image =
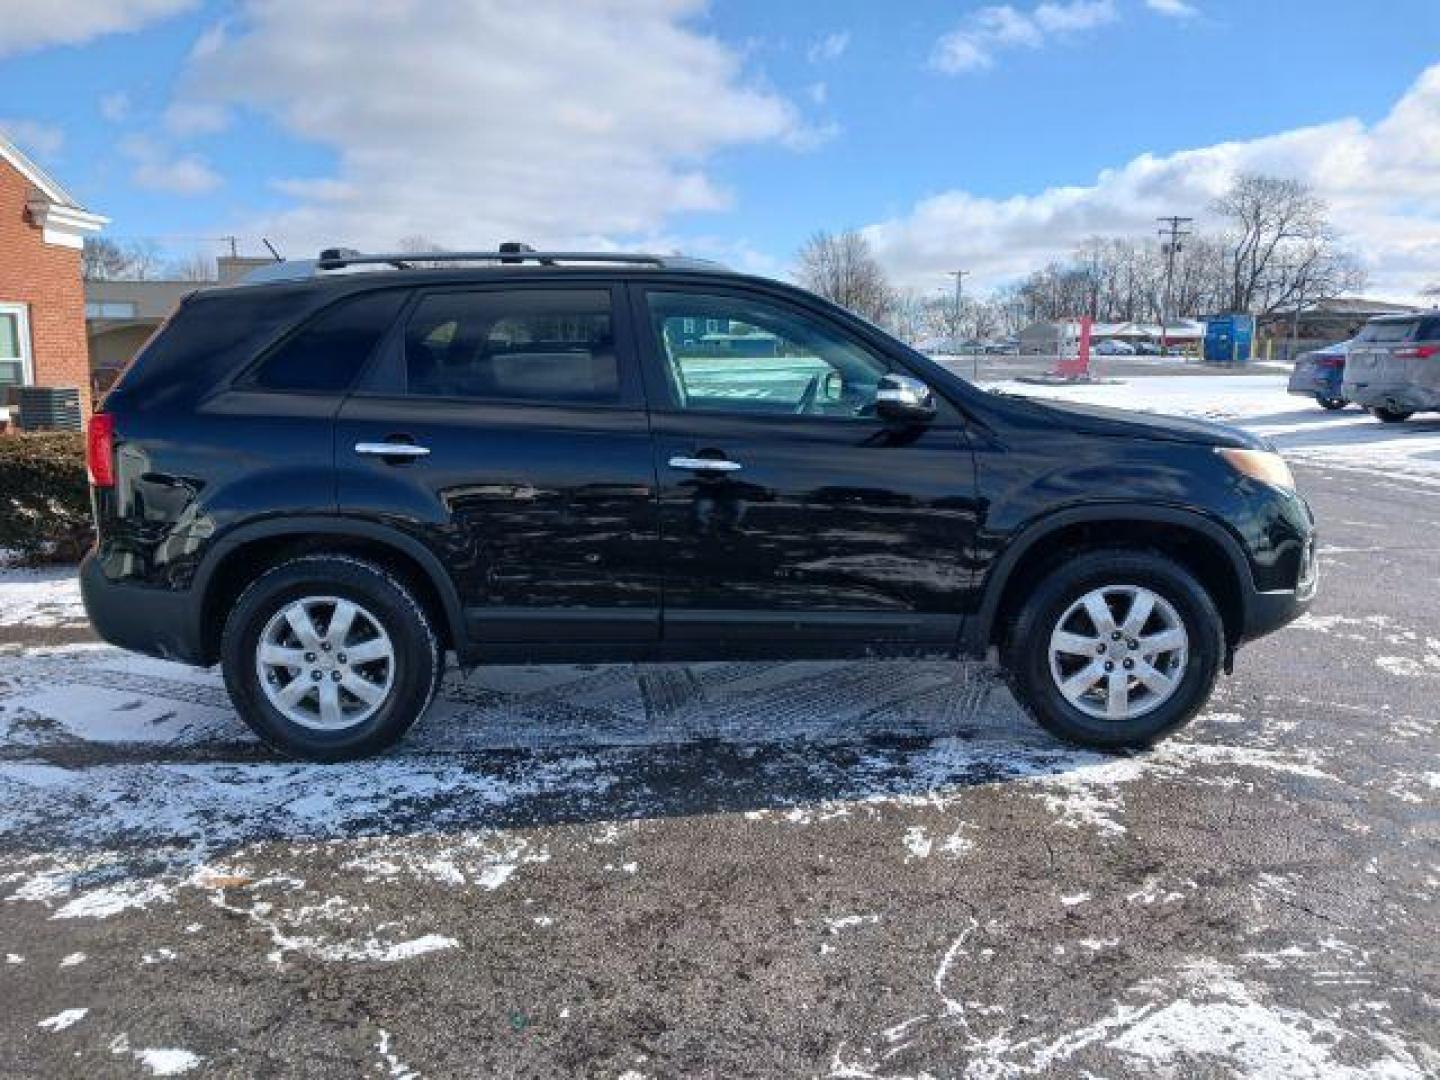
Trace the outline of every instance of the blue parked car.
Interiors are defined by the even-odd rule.
[[[1342,389],[1346,360],[1351,342],[1343,341],[1315,350],[1304,352],[1298,357],[1288,384],[1289,393],[1314,398],[1324,409],[1341,410],[1349,403],[1343,395]]]

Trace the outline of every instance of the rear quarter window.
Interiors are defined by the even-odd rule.
[[[380,340],[393,323],[405,298],[402,290],[387,290],[342,300],[320,312],[266,354],[243,382],[250,387],[263,390],[320,393],[343,393],[352,385]]]

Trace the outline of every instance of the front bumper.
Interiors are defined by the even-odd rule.
[[[1310,607],[1318,590],[1319,570],[1317,538],[1312,530],[1306,540],[1296,589],[1252,591],[1246,599],[1242,641],[1250,641],[1273,632],[1303,615]]]
[[[93,550],[82,560],[79,577],[82,599],[92,626],[102,639],[123,649],[161,658],[206,666],[198,600],[189,592],[117,583],[105,577]]]

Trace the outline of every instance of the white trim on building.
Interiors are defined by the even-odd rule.
[[[85,236],[99,231],[110,219],[86,210],[44,170],[0,133],[0,159],[15,168],[33,187],[32,195],[27,201],[27,209],[31,218],[42,231],[42,239],[48,244],[78,249],[83,248]]]

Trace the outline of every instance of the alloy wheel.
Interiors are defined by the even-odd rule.
[[[348,599],[331,596],[308,596],[286,604],[271,617],[258,638],[255,661],[260,685],[269,703],[289,721],[309,729],[328,731],[342,731],[364,722],[383,705],[395,681],[396,651],[382,624],[370,611]]]
[[[1160,595],[1144,587],[1129,585],[1106,585],[1087,592],[1068,607],[1056,623],[1049,640],[1049,667],[1056,687],[1070,704],[1092,718],[1114,721],[1131,720],[1153,711],[1174,695],[1183,681],[1189,646],[1188,634],[1175,608]]]

